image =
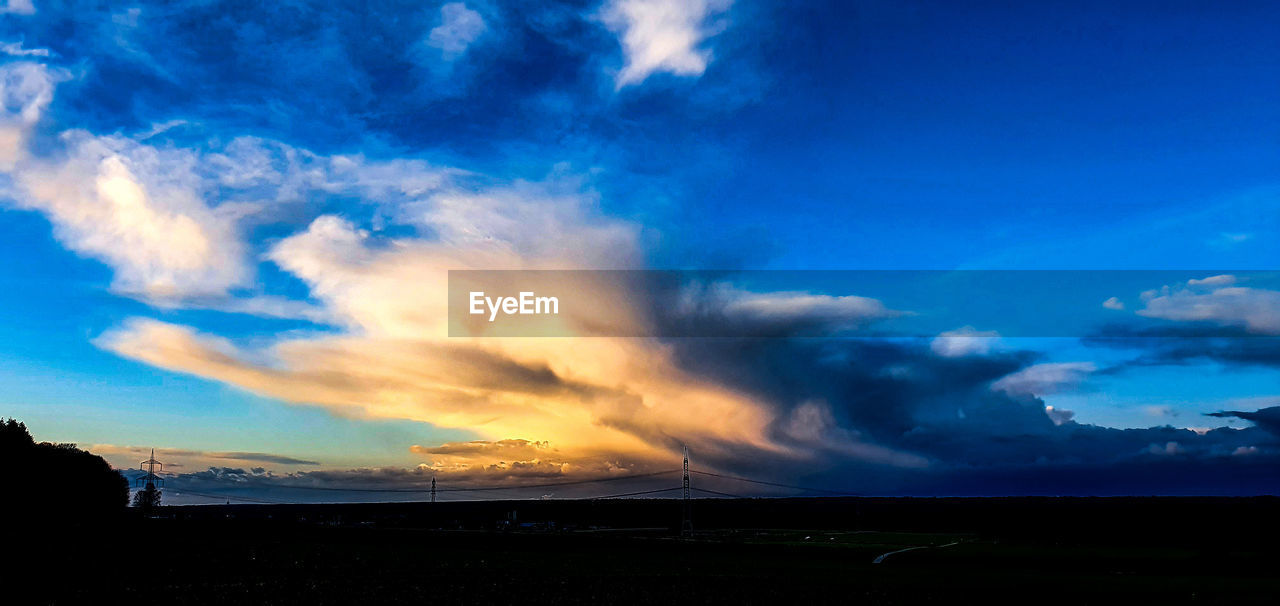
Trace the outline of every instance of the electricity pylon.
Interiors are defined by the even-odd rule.
[[[145,475],[140,477],[135,480],[135,486],[145,481],[146,488],[150,489],[154,489],[157,484],[162,487],[164,485],[163,479],[155,474],[155,468],[158,464],[163,472],[163,463],[154,458],[154,447],[148,460],[142,461],[139,469],[148,471]]]
[[[683,491],[682,506],[682,515],[681,536],[690,536],[692,532],[690,492],[689,455],[687,445],[683,450],[684,455],[683,466],[683,478],[682,487]]]
[[[141,507],[143,512],[149,514],[160,502],[160,492],[157,488],[157,484],[163,487],[163,479],[156,475],[155,469],[158,464],[163,471],[163,464],[154,458],[154,447],[149,458],[141,462],[140,469],[148,472],[135,480],[135,486],[144,482],[146,487],[135,496],[135,504]]]

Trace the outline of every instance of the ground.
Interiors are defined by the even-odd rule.
[[[1280,589],[1274,570],[1280,559],[1257,533],[1239,532],[1146,539],[1089,535],[1047,538],[1023,533],[888,531],[865,529],[703,529],[684,539],[664,529],[575,528],[551,530],[536,524],[521,530],[487,529],[443,530],[360,520],[340,522],[312,514],[306,522],[276,510],[268,520],[231,508],[186,509],[184,517],[124,520],[121,527],[85,530],[54,540],[33,541],[24,564],[49,573],[52,579],[25,572],[19,584],[30,590],[30,603],[69,604],[124,600],[130,603],[202,604],[497,603],[802,603],[839,601],[874,604],[1029,602],[1040,603],[1270,603]],[[899,551],[876,563],[878,556]]]

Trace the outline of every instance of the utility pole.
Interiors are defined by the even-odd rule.
[[[430,495],[431,503],[436,503],[436,478],[434,474],[432,478],[431,483]]]
[[[690,495],[689,455],[687,445],[683,450],[684,455],[683,466],[683,481],[682,515],[681,536],[690,536],[692,531]]]

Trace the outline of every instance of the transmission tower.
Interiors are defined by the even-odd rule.
[[[436,478],[433,473],[431,484],[430,495],[431,503],[436,503]]]
[[[163,472],[163,463],[154,458],[154,447],[148,460],[142,461],[139,469],[147,471],[145,475],[140,477],[135,480],[135,486],[145,483],[146,489],[155,489],[157,485],[163,488],[164,480],[155,474],[155,468],[158,464]]]
[[[690,497],[689,455],[687,445],[683,450],[684,455],[683,466],[683,478],[682,487],[683,491],[682,506],[682,515],[681,536],[690,536],[692,532]]]
[[[164,481],[155,473],[156,465],[163,469],[163,464],[154,458],[154,447],[149,458],[141,462],[139,469],[147,472],[135,480],[135,486],[145,483],[145,488],[134,496],[134,504],[142,508],[144,513],[150,514],[160,502],[160,492],[157,488],[157,484],[163,487]]]

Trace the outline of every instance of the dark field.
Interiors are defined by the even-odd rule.
[[[320,604],[373,603],[852,603],[881,604],[1018,602],[1023,603],[1273,603],[1280,591],[1275,545],[1278,499],[801,499],[697,501],[693,507],[697,531],[689,539],[678,538],[679,503],[661,500],[584,502],[554,501],[419,504],[217,506],[169,508],[157,519],[120,520],[77,530],[34,530],[7,550],[24,556],[8,569],[8,594],[24,596],[14,603],[84,604],[123,601],[130,604],[239,603]],[[875,562],[883,554],[921,546]]]

